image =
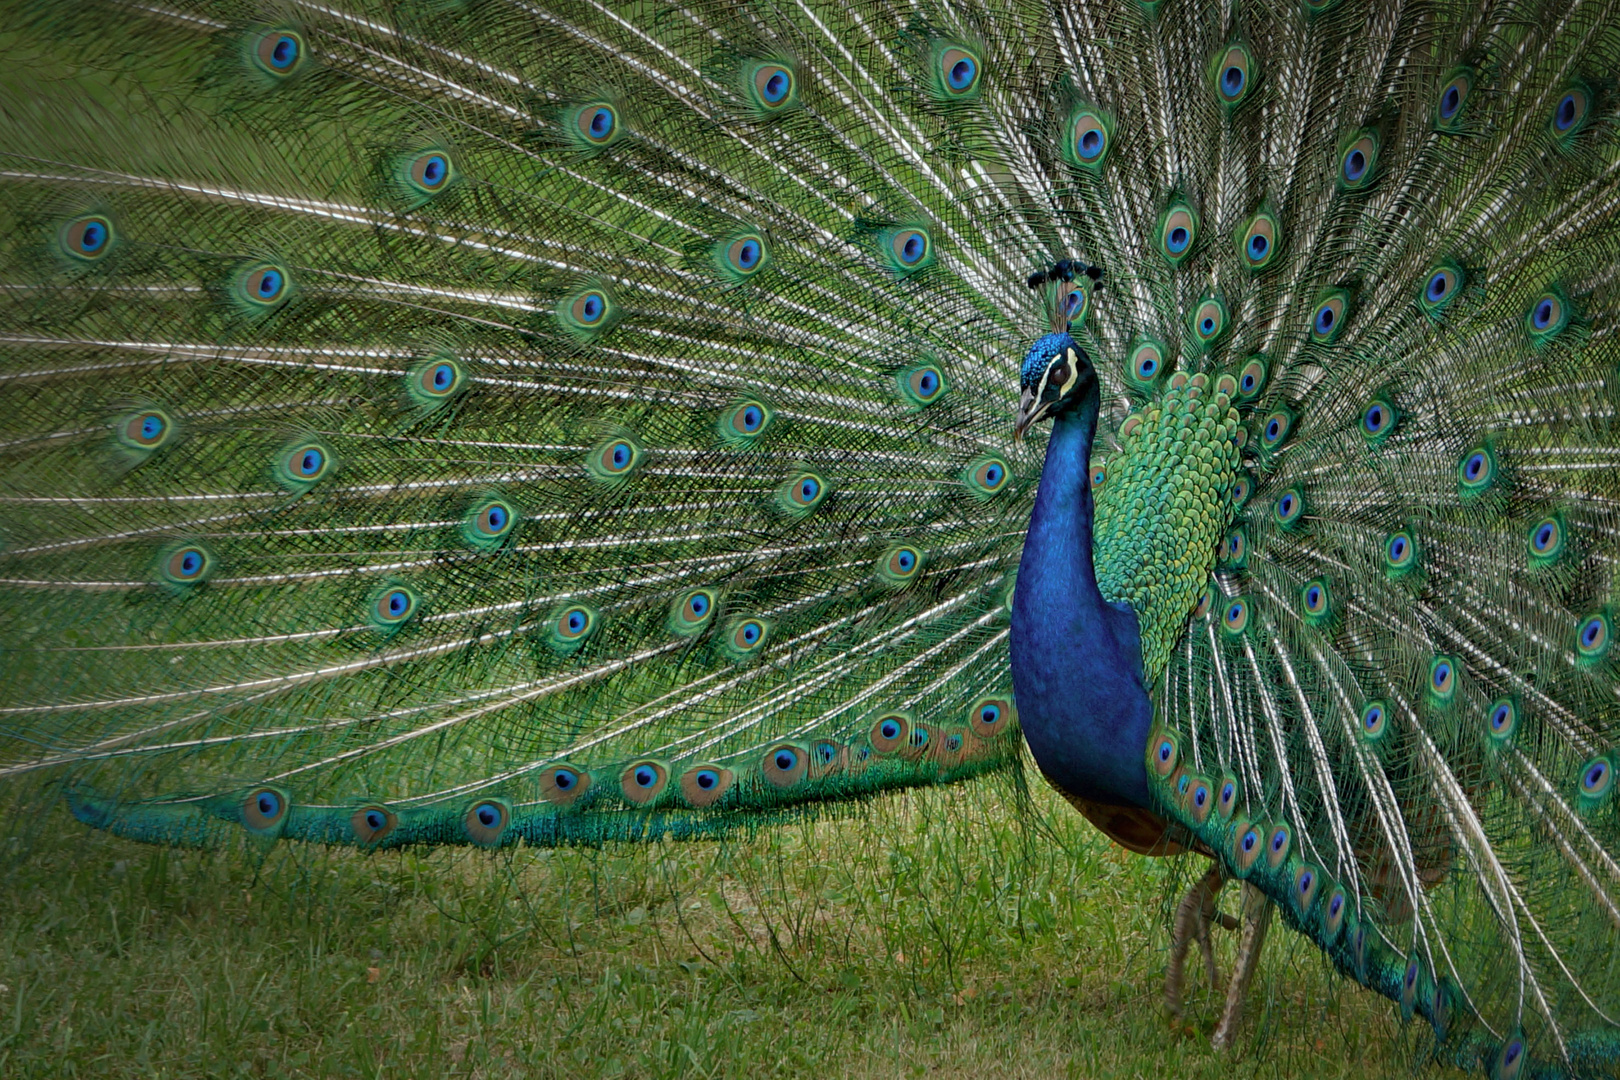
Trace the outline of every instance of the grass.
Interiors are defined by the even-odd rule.
[[[370,855],[285,844],[271,851],[189,852],[145,847],[87,830],[56,809],[42,822],[46,836],[0,882],[0,1077],[32,1077],[882,1077],[1235,1077],[1274,1072],[1323,1078],[1413,1074],[1389,1005],[1338,978],[1291,932],[1276,928],[1236,1053],[1217,1055],[1207,1045],[1220,1002],[1207,988],[1194,993],[1185,1029],[1173,1029],[1162,1006],[1166,898],[1193,865],[1137,858],[1112,847],[1044,787],[1021,818],[1005,784],[981,783],[888,800],[845,820],[801,824],[726,844],[489,853],[459,849]],[[1224,970],[1237,935],[1220,934]]]

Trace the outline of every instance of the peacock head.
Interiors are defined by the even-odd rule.
[[[1096,373],[1086,353],[1067,332],[1052,332],[1036,340],[1025,357],[1020,372],[1021,400],[1014,432],[1015,439],[1021,440],[1028,428],[1040,420],[1053,418],[1070,408],[1097,385]]]

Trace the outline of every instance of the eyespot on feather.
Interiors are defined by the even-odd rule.
[[[735,661],[746,660],[758,654],[765,646],[770,636],[770,623],[763,619],[751,616],[743,616],[730,621],[725,628],[720,640],[722,649]]]
[[[1130,347],[1124,367],[1127,386],[1145,393],[1153,392],[1161,385],[1168,366],[1165,361],[1165,346],[1155,339],[1147,338],[1137,341]]]
[[[588,452],[585,465],[589,476],[597,482],[611,485],[621,483],[633,475],[643,460],[644,454],[638,442],[627,434],[607,439]]]
[[[1215,803],[1216,812],[1223,821],[1229,821],[1235,813],[1239,792],[1237,781],[1234,777],[1227,775],[1222,777],[1216,788]]]
[[[1105,113],[1089,105],[1080,105],[1071,113],[1066,127],[1067,137],[1062,144],[1065,159],[1072,165],[1088,171],[1098,171],[1107,159],[1114,131],[1112,118]]]
[[[512,818],[511,805],[503,799],[483,798],[470,805],[463,818],[463,827],[467,838],[477,846],[492,847],[499,845]]]
[[[770,427],[774,417],[773,409],[756,399],[744,399],[727,408],[719,417],[717,427],[722,442],[735,447],[747,446]]]
[[[914,227],[895,230],[887,237],[887,247],[895,272],[902,275],[916,271],[932,261],[932,238],[926,230]]]
[[[732,770],[715,764],[698,764],[687,769],[680,778],[681,795],[688,804],[696,808],[704,808],[714,806],[730,791],[735,780],[735,775]]]
[[[1363,438],[1371,445],[1376,446],[1381,444],[1394,429],[1397,417],[1397,413],[1392,403],[1386,398],[1380,396],[1372,399],[1362,411],[1358,428]]]
[[[541,797],[547,802],[560,806],[570,806],[584,795],[591,787],[592,778],[590,773],[567,764],[557,764],[548,767],[541,772],[538,779]]]
[[[948,99],[965,100],[977,96],[980,86],[981,62],[977,52],[963,45],[953,44],[936,44],[934,50],[936,58],[935,64],[934,81],[940,92],[937,96]]]
[[[828,486],[823,477],[813,472],[804,472],[791,477],[776,490],[776,502],[779,508],[791,517],[803,517],[813,512],[827,498]]]
[[[809,756],[807,749],[795,743],[784,742],[767,749],[761,759],[762,774],[767,783],[779,788],[791,788],[804,780],[807,772]]]
[[[1612,628],[1608,611],[1594,611],[1582,617],[1577,626],[1574,638],[1574,647],[1577,662],[1587,666],[1595,664],[1606,657],[1612,645]]]
[[[669,774],[667,766],[655,760],[648,759],[631,763],[620,773],[620,791],[626,799],[636,805],[645,806],[655,801],[663,792],[667,785]]]
[[[1434,117],[1434,127],[1441,131],[1455,131],[1460,127],[1464,118],[1464,112],[1475,84],[1476,74],[1471,67],[1459,67],[1448,73],[1436,98]]]
[[[372,596],[367,609],[368,617],[379,630],[396,630],[411,619],[417,612],[420,600],[414,590],[402,585],[386,585]]]
[[[583,104],[566,111],[562,126],[569,140],[578,150],[589,151],[603,149],[617,142],[623,135],[623,126],[617,108],[611,103],[604,101],[595,101]]]
[[[211,577],[215,569],[215,560],[207,547],[197,543],[182,543],[166,547],[160,555],[159,567],[162,578],[170,585],[190,587],[201,584]]]
[[[1275,823],[1266,832],[1265,855],[1268,866],[1273,869],[1278,868],[1286,859],[1291,846],[1292,837],[1291,830],[1286,823]]]
[[[398,822],[397,816],[386,807],[374,804],[357,808],[349,818],[350,830],[358,844],[364,847],[376,845],[391,835],[397,826]]]
[[[1225,301],[1219,296],[1210,296],[1203,299],[1194,309],[1190,317],[1191,328],[1196,339],[1206,350],[1218,340],[1227,328],[1228,313]]]
[[[291,280],[286,270],[279,265],[268,263],[255,263],[238,272],[234,292],[237,300],[249,314],[266,313],[281,306],[291,295]]]
[[[899,749],[900,756],[906,761],[915,762],[927,755],[938,740],[936,732],[932,725],[917,720],[912,725],[905,741]]]
[[[1549,122],[1548,128],[1556,142],[1566,148],[1587,125],[1591,115],[1594,96],[1592,89],[1584,83],[1579,81],[1568,84],[1555,103]]]
[[[1334,610],[1329,582],[1324,578],[1318,578],[1306,583],[1300,590],[1299,598],[1301,613],[1308,624],[1319,626],[1332,622]]]
[[[897,752],[906,744],[909,737],[912,721],[910,717],[903,713],[890,713],[880,717],[873,723],[868,737],[874,752],[885,754]]]
[[[107,217],[96,213],[75,218],[63,225],[58,234],[58,243],[61,251],[80,263],[91,263],[101,260],[111,251],[117,239],[117,235],[111,222]]]
[[[260,32],[250,42],[250,55],[259,70],[277,80],[287,79],[300,70],[306,56],[306,47],[302,36],[298,31],[288,28],[279,28]]]
[[[1376,744],[1382,740],[1389,728],[1389,716],[1387,704],[1381,700],[1369,701],[1363,708],[1359,720],[1359,731],[1360,737],[1370,743]]]
[[[1572,318],[1571,306],[1559,288],[1554,287],[1543,291],[1534,298],[1525,317],[1524,324],[1533,347],[1539,350],[1552,342],[1569,326]]]
[[[1246,43],[1234,42],[1216,53],[1210,62],[1209,72],[1218,102],[1233,109],[1248,97],[1258,75],[1258,68]]]
[[[692,636],[702,632],[712,623],[717,605],[716,595],[711,589],[700,588],[691,590],[676,598],[671,606],[668,622],[669,628],[679,636]]]
[[[1306,501],[1302,490],[1296,487],[1288,489],[1281,493],[1274,504],[1273,513],[1273,520],[1285,530],[1293,529],[1302,523],[1306,509]]]
[[[1337,182],[1341,190],[1349,192],[1364,190],[1370,185],[1375,177],[1380,147],[1380,140],[1377,131],[1368,129],[1360,132],[1342,149],[1339,158]]]
[[[1011,472],[1007,462],[997,455],[987,455],[967,464],[961,475],[961,480],[971,494],[982,500],[990,498],[1008,489]]]
[[[767,60],[744,65],[744,84],[751,104],[758,115],[765,116],[777,114],[788,110],[798,104],[798,83],[794,71],[785,63]]]
[[[1234,568],[1243,568],[1246,564],[1248,549],[1246,532],[1242,528],[1238,528],[1229,533],[1222,543],[1218,558],[1223,565]]]
[[[923,407],[939,401],[949,390],[949,385],[942,370],[936,364],[928,363],[907,368],[896,374],[896,385],[902,399],[917,407]]]
[[[114,422],[114,432],[119,442],[137,458],[142,459],[156,452],[171,441],[175,432],[175,426],[163,409],[146,408],[127,413]]]
[[[283,448],[274,459],[273,472],[279,484],[288,491],[300,494],[311,490],[315,485],[335,472],[337,464],[331,450],[318,440],[299,439]]]
[[[923,568],[924,560],[923,553],[919,549],[909,545],[896,545],[880,556],[877,562],[877,570],[881,579],[890,585],[903,585],[915,580]]]
[[[1382,550],[1383,562],[1386,574],[1393,578],[1402,576],[1418,568],[1418,546],[1414,535],[1408,530],[1403,529],[1391,534],[1386,538]]]
[[[1231,857],[1234,867],[1240,876],[1246,876],[1266,847],[1262,825],[1240,820],[1232,831]]]
[[[1509,697],[1502,697],[1492,702],[1487,711],[1487,731],[1492,742],[1499,745],[1506,745],[1510,743],[1516,730],[1519,717],[1519,708],[1516,699]]]
[[[1455,659],[1446,655],[1436,655],[1429,665],[1426,686],[1426,697],[1432,705],[1440,706],[1449,705],[1454,698],[1457,689],[1459,668]]]
[[[1016,718],[1016,711],[1011,700],[1003,696],[988,696],[980,699],[969,707],[967,718],[969,732],[978,739],[988,740],[996,738],[1009,728]]]
[[[463,518],[461,532],[464,540],[472,547],[483,550],[493,550],[499,548],[511,536],[521,518],[511,504],[500,498],[490,497],[475,503]]]
[[[600,617],[594,608],[581,604],[574,604],[558,610],[548,622],[549,636],[553,650],[564,653],[572,652],[585,643],[599,629]]]
[[[1276,215],[1268,209],[1262,209],[1256,213],[1236,235],[1236,244],[1239,258],[1250,272],[1258,273],[1272,264],[1280,248],[1281,228]]]
[[[241,822],[249,831],[262,836],[272,837],[278,836],[284,826],[291,803],[287,792],[277,787],[261,786],[250,791],[243,799],[241,806]]]
[[[1174,202],[1161,215],[1157,233],[1159,254],[1173,266],[1178,265],[1191,254],[1196,244],[1199,223],[1197,215],[1190,205],[1183,202]]]
[[[1242,635],[1247,629],[1250,617],[1249,602],[1241,596],[1226,600],[1221,619],[1223,631],[1234,637]]]
[[[769,265],[771,258],[771,250],[763,236],[756,232],[744,232],[719,240],[713,248],[713,260],[722,277],[734,283],[739,283],[755,276]]]
[[[1556,564],[1566,552],[1568,538],[1566,526],[1561,513],[1554,513],[1534,522],[1527,531],[1526,537],[1529,566],[1539,569]]]
[[[1465,500],[1479,497],[1490,489],[1497,480],[1498,464],[1493,448],[1487,443],[1479,443],[1465,452],[1458,464],[1458,480],[1460,493]]]
[[[1291,876],[1292,880],[1291,899],[1296,913],[1303,917],[1309,912],[1319,890],[1321,882],[1321,874],[1320,869],[1308,863],[1296,866]]]
[[[1426,276],[1418,298],[1419,306],[1430,318],[1438,318],[1440,314],[1455,298],[1466,281],[1466,273],[1460,265],[1447,259],[1433,266]]]
[[[451,356],[434,356],[413,365],[406,372],[406,392],[412,403],[424,412],[429,412],[440,407],[464,389],[467,383],[466,373],[460,362]]]
[[[1241,401],[1250,402],[1256,399],[1264,390],[1268,379],[1269,367],[1264,357],[1259,355],[1252,355],[1246,360],[1237,377],[1237,394]]]
[[[1179,745],[1175,736],[1166,731],[1160,730],[1149,736],[1147,751],[1147,764],[1151,774],[1161,779],[1168,779],[1174,772],[1179,762]]]
[[[404,180],[404,186],[423,203],[441,194],[449,189],[458,177],[452,159],[444,150],[432,149],[410,155],[401,162],[399,176]]]
[[[584,342],[594,341],[619,322],[621,312],[613,297],[604,286],[588,285],[565,296],[559,301],[555,312],[561,328],[577,340]]]
[[[1331,289],[1321,295],[1315,307],[1310,328],[1310,338],[1313,343],[1324,345],[1332,344],[1340,335],[1349,311],[1350,295],[1346,289]]]

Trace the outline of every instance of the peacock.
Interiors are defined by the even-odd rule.
[[[1247,894],[1238,995],[1274,913],[1348,978],[1390,999],[1440,1059],[1499,1078],[1613,1076],[1620,1070],[1620,651],[1614,647],[1620,544],[1619,312],[1620,14],[1611,2],[1518,0],[690,0],[150,0],[66,5],[8,0],[0,94],[0,776],[11,793],[48,792],[87,825],[155,845],[563,845],[713,838],[856,805],[886,792],[1019,770],[1023,760],[1125,849],[1208,863],[1177,912],[1168,988],[1174,1008],[1190,944],[1207,945],[1221,886],[1238,880]]]

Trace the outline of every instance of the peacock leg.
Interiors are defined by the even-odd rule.
[[[1179,1019],[1184,1015],[1183,1000],[1185,962],[1191,942],[1196,938],[1207,965],[1213,987],[1219,982],[1209,938],[1209,924],[1215,913],[1215,899],[1227,879],[1218,862],[1189,889],[1178,905],[1173,925],[1170,960],[1166,976],[1165,992],[1167,1008],[1172,1016]]]
[[[1245,883],[1243,890],[1243,927],[1238,956],[1227,989],[1227,1001],[1221,1019],[1211,1039],[1214,1049],[1224,1049],[1230,1046],[1241,1018],[1244,999],[1262,953],[1264,940],[1274,908],[1268,898],[1252,885]]]

